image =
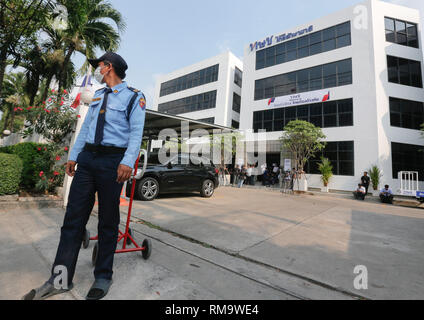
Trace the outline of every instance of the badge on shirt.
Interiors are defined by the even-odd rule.
[[[139,104],[143,111],[145,109],[146,103],[145,99],[144,98],[140,98],[139,103]]]
[[[97,98],[92,99],[92,102],[100,101],[101,99],[101,97]]]

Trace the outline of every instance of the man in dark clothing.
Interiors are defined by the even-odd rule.
[[[370,177],[369,177],[367,172],[364,172],[364,176],[361,177],[361,183],[365,188],[366,190],[366,194],[368,194],[368,190],[370,182]]]
[[[390,185],[385,185],[385,186],[380,192],[380,198],[382,202],[382,203],[386,203],[391,204],[393,203],[393,193],[389,186]]]

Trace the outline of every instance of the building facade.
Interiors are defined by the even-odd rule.
[[[363,173],[375,164],[383,171],[382,185],[388,184],[396,191],[399,187],[398,171],[419,171],[419,180],[424,181],[424,145],[424,139],[419,129],[424,120],[424,93],[422,79],[423,63],[420,19],[418,10],[374,0],[367,1],[311,22],[251,43],[245,47],[243,66],[242,112],[240,122],[240,129],[266,130],[268,161],[283,160],[284,156],[280,151],[278,141],[286,124],[293,119],[302,119],[321,127],[326,137],[327,145],[324,151],[306,165],[309,187],[322,187],[316,164],[322,154],[332,161],[334,175],[328,187],[337,190],[354,190]]]
[[[243,68],[242,61],[229,51],[222,54],[162,76],[157,81],[155,91],[154,105],[152,109],[158,111],[228,127],[239,128],[240,118],[242,75]]]

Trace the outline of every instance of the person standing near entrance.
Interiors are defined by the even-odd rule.
[[[252,182],[253,173],[253,169],[251,165],[249,164],[247,165],[246,174],[246,184],[249,185],[253,185]]]
[[[98,255],[94,271],[95,280],[86,297],[87,300],[99,300],[107,294],[112,282],[113,263],[117,242],[120,218],[119,205],[120,193],[124,182],[130,178],[139,154],[144,128],[146,101],[143,93],[129,87],[123,80],[128,66],[122,57],[115,53],[108,52],[98,59],[89,59],[90,64],[96,69],[95,76],[97,81],[108,86],[99,90],[95,94],[79,134],[73,147],[65,171],[70,177],[74,177],[71,186],[59,244],[49,280],[42,286],[29,292],[23,299],[28,300],[42,299],[71,290],[73,286],[72,282],[85,228],[95,201],[95,193],[98,192],[99,211],[98,234]],[[66,277],[59,286],[57,270],[65,270]]]
[[[240,170],[238,181],[238,188],[241,188],[243,185],[246,179],[247,171],[246,167],[247,166],[243,165]]]
[[[368,194],[368,190],[370,183],[370,177],[369,177],[367,172],[364,172],[364,174],[361,178],[361,184],[365,187],[366,191],[365,195],[366,194]]]

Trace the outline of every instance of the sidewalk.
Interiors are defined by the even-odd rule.
[[[115,256],[114,271],[114,282],[105,300],[157,300],[205,300],[235,299],[246,300],[256,299],[279,300],[306,299],[352,299],[350,297],[259,265],[236,258],[223,253],[151,228],[143,224],[132,223],[131,227],[136,240],[140,242],[147,237],[152,240],[153,248],[151,257],[147,261],[141,258],[141,253],[129,253]],[[60,227],[63,219],[63,210],[56,208],[37,209],[0,212],[0,288],[0,299],[19,299],[32,288],[40,286],[49,277],[49,273],[55,254],[59,238]],[[75,286],[71,292],[49,298],[53,300],[83,300],[93,281],[93,269],[91,263],[91,257],[94,240],[88,249],[81,249],[74,280]],[[92,233],[96,230],[97,218],[94,214],[90,219],[88,226]],[[126,212],[122,216],[122,223],[126,216]]]

